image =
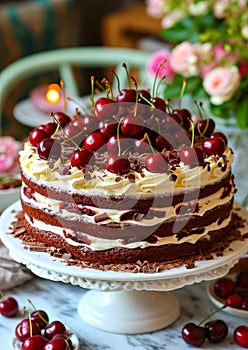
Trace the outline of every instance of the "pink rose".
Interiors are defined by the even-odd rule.
[[[178,73],[186,77],[188,76],[197,75],[199,74],[199,65],[197,52],[199,49],[197,45],[192,44],[188,42],[182,42],[182,43],[178,45],[172,50],[171,54],[171,58],[170,60],[172,69],[177,73]]]
[[[147,65],[147,68],[149,75],[154,78],[158,70],[158,77],[160,78],[165,77],[165,81],[169,83],[173,82],[174,76],[174,72],[171,67],[170,52],[166,50],[161,49],[151,54],[150,59]],[[161,66],[160,66],[163,62],[165,63]]]
[[[7,173],[16,172],[18,169],[18,158],[19,154],[18,153],[20,149],[20,142],[16,141],[13,137],[7,136],[5,136],[0,138],[0,172],[3,173]]]
[[[164,0],[148,0],[147,5],[147,12],[151,17],[160,18],[164,10]]]
[[[214,105],[219,105],[226,101],[230,100],[231,98],[238,88],[240,81],[240,75],[237,66],[229,66],[227,67],[217,67],[207,73],[203,80],[203,86],[206,91],[210,96],[210,100]]]

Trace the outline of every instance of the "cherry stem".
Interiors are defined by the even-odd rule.
[[[121,123],[123,119],[122,117],[119,121],[118,125],[117,126],[117,136],[118,152],[118,156],[122,155],[121,154],[121,150],[120,139],[120,129]]]
[[[195,99],[194,102],[196,106],[201,120],[203,119],[201,110],[199,106],[197,101]]]
[[[102,91],[105,91],[105,87],[97,80],[96,79],[95,83],[98,88]]]
[[[135,104],[134,115],[135,116],[137,115],[138,99],[139,95],[138,94],[138,87],[136,79],[133,77],[130,78],[132,79],[135,86],[136,92]]]
[[[60,85],[63,93],[64,107],[64,112],[68,111],[67,110],[67,103],[66,98],[65,85],[63,80],[60,80]]]
[[[94,76],[92,76],[90,77],[91,83],[91,99],[92,107],[93,109],[95,104],[94,99],[94,83],[95,79]]]
[[[130,79],[127,67],[126,63],[123,63],[122,66],[125,70],[127,75],[128,88],[130,89],[131,87]]]
[[[166,102],[166,107],[167,107],[169,114],[171,112],[170,107],[169,105],[171,100],[170,99],[166,99],[165,104]]]
[[[30,306],[31,302],[30,299],[27,300],[28,304],[28,317],[29,321],[30,333],[30,337],[32,337],[33,333],[32,326],[31,315]]]
[[[181,109],[182,99],[184,95],[186,88],[187,79],[184,77],[183,76],[183,81],[181,90],[179,100],[179,109]]]
[[[160,63],[156,71],[156,72],[153,85],[152,92],[152,96],[154,99],[155,95],[155,92],[156,84],[159,72],[162,66],[166,63],[166,59],[161,62]]]
[[[148,133],[145,133],[144,137],[144,141],[146,139],[147,140],[149,145],[151,149],[152,154],[155,155],[155,152],[152,145],[150,138]]]
[[[192,120],[190,120],[191,127],[192,133],[191,148],[193,148],[194,144],[195,133],[194,124]]]
[[[155,109],[155,106],[152,102],[142,95],[140,97],[146,102],[154,109]]]
[[[162,76],[158,83],[156,90],[156,96],[160,95],[159,94],[159,89],[161,85],[161,83],[165,80],[166,76]]]
[[[108,99],[109,97],[110,92],[111,94],[111,98],[113,98],[113,92],[110,85],[108,80],[105,78],[103,78],[102,81],[103,85],[104,84],[107,97]]]
[[[0,290],[0,298],[3,299],[5,298],[4,294],[2,290]]]
[[[48,325],[49,323],[47,321],[41,314],[30,299],[28,299],[28,303],[29,303],[28,305],[32,304],[31,305],[33,308],[37,313],[40,318],[44,323]],[[29,310],[30,312],[30,307]]]
[[[110,70],[110,72],[114,74],[117,80],[117,87],[119,94],[121,93],[120,86],[120,80],[117,74],[114,70]]]
[[[203,112],[206,118],[207,122],[204,129],[202,133],[200,133],[202,137],[203,136],[204,136],[206,131],[207,131],[209,124],[209,118],[208,113],[207,115],[205,108],[204,110],[203,104],[201,101],[199,104],[201,109],[202,109]]]
[[[51,137],[52,138],[56,135],[57,131],[58,131],[60,127],[62,131],[64,136],[67,137],[67,136],[58,119],[58,118],[55,117],[53,113],[51,113],[51,115],[56,122],[57,123],[57,127],[55,131]],[[67,141],[71,141],[78,150],[82,150],[81,149],[76,142],[74,142],[73,138],[78,135],[79,135],[84,131],[81,131],[81,132],[77,134],[70,138],[67,138],[66,141],[62,141],[61,144],[62,144]]]
[[[226,309],[226,305],[224,305],[222,306],[211,313],[207,316],[201,321],[200,322],[199,324],[198,322],[198,326],[200,326],[204,323],[209,319],[213,317],[213,315],[214,315],[218,312],[224,309],[225,307]]]

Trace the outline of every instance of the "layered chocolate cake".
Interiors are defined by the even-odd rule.
[[[80,261],[94,265],[145,263],[164,263],[208,253],[230,233],[235,188],[231,168],[234,156],[223,133],[215,131],[214,121],[207,117],[203,118],[199,109],[200,118],[192,118],[188,109],[173,108],[161,98],[150,96],[149,91],[130,89],[120,91],[116,99],[101,96],[95,103],[94,108],[86,114],[77,113],[71,117],[61,112],[51,114],[51,122],[33,130],[20,154],[20,163],[23,186],[21,196],[22,209],[20,220],[27,234],[37,241],[63,250]]]

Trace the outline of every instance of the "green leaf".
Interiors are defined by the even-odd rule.
[[[248,99],[246,98],[242,98],[244,99],[240,102],[238,107],[236,111],[235,112],[235,117],[237,121],[238,126],[242,129],[246,129],[248,126]]]

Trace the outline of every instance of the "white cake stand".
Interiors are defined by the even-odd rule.
[[[238,262],[239,258],[248,251],[248,239],[233,241],[230,246],[224,252],[223,256],[207,261],[196,261],[194,268],[190,269],[182,267],[156,273],[140,273],[105,271],[101,271],[87,268],[83,269],[76,266],[68,266],[61,259],[52,257],[48,253],[25,250],[21,241],[7,232],[15,218],[15,214],[20,208],[20,203],[16,202],[3,213],[0,219],[1,240],[9,249],[11,258],[25,265],[35,274],[43,278],[75,285],[91,290],[83,294],[78,306],[78,312],[83,320],[93,326],[103,330],[117,333],[130,334],[144,333],[161,329],[173,323],[178,317],[180,313],[180,307],[179,302],[175,295],[169,291],[206,280],[211,280],[227,274],[231,267]],[[248,213],[241,206],[235,206],[240,215],[248,220]],[[248,232],[248,223],[241,231],[241,235]]]

